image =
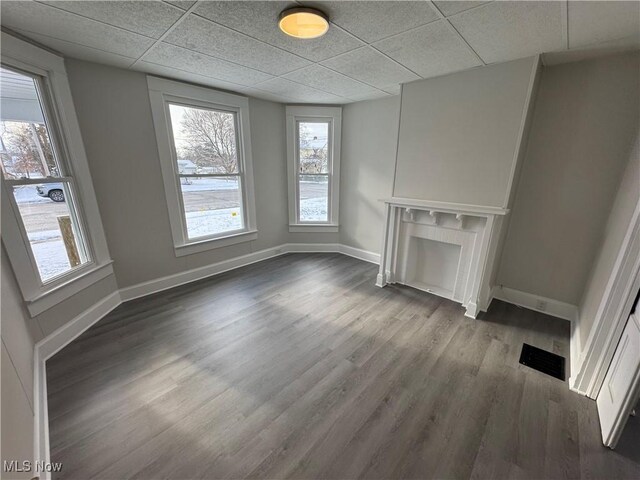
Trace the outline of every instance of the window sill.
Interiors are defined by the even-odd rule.
[[[320,232],[335,233],[339,232],[339,225],[335,224],[289,224],[289,232],[294,233],[316,233]]]
[[[57,285],[49,290],[44,291],[26,301],[30,316],[34,317],[53,307],[108,276],[113,274],[112,259],[99,265],[94,265],[88,269],[71,278],[64,283]]]
[[[183,245],[179,245],[175,246],[175,253],[176,257],[179,257],[209,250],[228,246],[251,241],[256,240],[258,236],[257,230],[252,230],[248,231],[244,231],[226,236],[191,243]]]

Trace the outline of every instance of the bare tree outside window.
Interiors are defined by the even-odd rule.
[[[299,140],[300,174],[315,174],[326,173],[328,168],[328,146],[327,137],[320,135],[316,132],[312,131],[308,123],[300,123],[299,128]]]
[[[181,156],[194,162],[199,168],[212,173],[234,174],[238,172],[235,126],[235,116],[230,113],[212,110],[192,109],[185,109],[181,124],[183,138]]]
[[[54,159],[50,141],[45,124],[9,121],[1,121],[0,126],[0,135],[2,142],[2,160],[4,173],[13,178],[34,178],[60,175]]]
[[[242,177],[239,167],[237,147],[236,114],[228,111],[192,107],[183,105],[169,104],[177,166],[185,218],[187,238],[192,239],[218,235],[228,232],[242,230],[245,226],[244,214],[242,206]]]

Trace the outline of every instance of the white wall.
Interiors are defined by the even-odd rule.
[[[384,221],[384,203],[378,200],[391,197],[392,193],[397,140],[400,97],[395,96],[384,99],[360,102],[344,106],[343,112],[343,124],[341,162],[340,243],[380,254]]]
[[[590,333],[607,284],[609,279],[636,206],[640,200],[640,135],[638,135],[630,153],[630,157],[618,188],[616,197],[600,240],[600,247],[587,281],[586,287],[580,303],[579,314],[580,345],[585,346]]]
[[[628,161],[630,148],[638,129],[640,66],[638,54],[629,54],[544,68],[542,75],[527,150],[513,208],[497,280],[498,284],[528,293],[578,305],[601,240],[603,231],[624,169]]]
[[[66,61],[68,75],[101,213],[119,287],[123,288],[160,277],[178,273],[288,242],[287,198],[284,105],[250,98],[250,114],[256,195],[258,240],[176,258],[174,252],[145,75],[141,73],[70,59]]]
[[[507,207],[511,187],[511,180],[515,172],[519,135],[524,118],[527,97],[537,61],[535,57],[484,67],[445,76],[408,83],[403,88],[394,196],[400,197],[488,206]]]

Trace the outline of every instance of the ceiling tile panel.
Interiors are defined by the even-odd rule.
[[[360,101],[371,100],[390,97],[391,95],[385,92],[378,91],[380,92],[376,93],[369,93],[353,95],[349,97],[350,99],[351,100],[355,102]]]
[[[444,1],[435,1],[433,2],[441,12],[443,15],[448,16],[482,5],[489,2],[483,1],[467,1],[448,0]]]
[[[268,92],[264,90],[260,90],[254,87],[244,87],[237,90],[239,92],[249,96],[257,98],[274,102],[285,103],[298,103],[297,99],[287,97],[282,95],[278,95]]]
[[[311,1],[304,4],[319,8],[329,15],[330,21],[338,25],[364,41],[372,42],[439,19],[437,13],[426,1],[341,1],[315,2]]]
[[[368,46],[347,53],[322,62],[322,64],[345,75],[368,84],[372,86],[381,88],[389,85],[402,83],[415,80],[421,78],[410,71],[386,57],[379,52]]]
[[[284,78],[321,90],[345,97],[350,97],[354,95],[369,93],[380,93],[377,89],[319,65],[313,65],[303,69],[297,70],[284,76]]]
[[[308,65],[311,63],[302,58],[269,45],[195,15],[191,15],[183,21],[165,38],[166,42],[199,52],[242,64],[248,67],[275,75],[283,74]]]
[[[313,61],[320,61],[364,45],[364,43],[338,28],[333,27],[322,37],[317,39],[301,40],[285,35],[278,27],[278,18],[281,11],[297,4],[286,1],[206,1],[198,5],[194,12],[217,23],[224,25],[270,44],[291,52]]]
[[[159,1],[77,1],[63,1],[57,0],[44,2],[48,5],[71,12],[114,26],[157,39],[169,29],[185,12],[180,9]]]
[[[640,2],[634,1],[571,1],[569,5],[568,15],[569,23],[569,47],[574,48],[623,39],[628,39],[629,43],[636,44],[640,43]]]
[[[70,13],[35,2],[13,1],[1,1],[0,5],[2,20],[2,25],[12,29],[38,34],[108,52],[130,57],[138,57],[152,45],[153,40],[147,37],[139,35]]]
[[[439,21],[380,41],[374,44],[376,48],[425,78],[441,75],[481,65],[481,63],[465,43],[447,26],[446,21]]]
[[[275,78],[260,84],[254,87],[277,95],[290,98],[295,101],[303,103],[334,103],[338,104],[345,103],[346,99],[329,93],[323,92],[307,86],[290,81],[284,78]]]
[[[150,63],[143,61],[139,61],[132,69],[142,72],[160,76],[180,81],[190,82],[196,84],[203,85],[230,91],[239,91],[246,87],[233,83],[195,73],[178,70],[174,68]]]
[[[498,1],[451,17],[450,21],[454,26],[486,63],[501,62],[564,48],[564,41],[562,19],[563,2]]]
[[[146,62],[174,68],[243,85],[253,85],[271,79],[272,75],[255,70],[230,62],[165,43],[159,43],[142,59]]]
[[[18,29],[15,29],[16,32],[25,36],[62,54],[67,57],[99,63],[127,69],[136,59],[77,44],[56,39],[42,35],[36,34]]]

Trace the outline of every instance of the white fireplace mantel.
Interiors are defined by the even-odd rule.
[[[428,200],[423,200],[394,197],[387,199],[380,200],[386,204],[398,207],[402,207],[412,209],[426,210],[445,213],[450,213],[474,216],[505,215],[509,213],[509,210],[499,207],[454,203]]]
[[[466,315],[473,318],[487,309],[491,299],[491,281],[495,265],[495,256],[504,216],[508,214],[508,209],[496,207],[411,199],[395,197],[383,200],[386,205],[386,217],[379,273],[375,284],[380,287],[394,283],[405,284],[461,303],[466,309]],[[421,279],[431,280],[440,277],[447,286],[435,286]]]

